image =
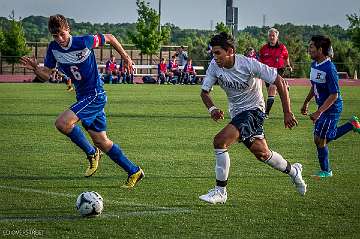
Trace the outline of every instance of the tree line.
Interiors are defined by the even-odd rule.
[[[235,36],[237,45],[237,52],[243,54],[248,47],[252,47],[258,51],[267,41],[267,32],[270,27],[276,27],[280,33],[279,39],[287,46],[289,52],[290,60],[294,66],[293,77],[308,77],[310,60],[307,50],[308,43],[312,35],[324,34],[330,37],[332,41],[334,50],[334,61],[337,65],[338,71],[343,71],[352,76],[356,69],[359,73],[360,61],[360,15],[353,13],[346,16],[349,26],[347,30],[338,25],[334,26],[325,25],[321,26],[317,25],[296,25],[289,23],[263,27],[249,26],[237,32]],[[160,18],[156,11],[150,7],[144,0],[137,0],[138,12],[138,21],[134,23],[106,23],[102,24],[86,22],[77,23],[74,19],[68,18],[72,34],[79,35],[99,32],[112,34],[125,44],[134,44],[145,55],[157,54],[161,45],[183,45],[188,46],[189,55],[193,60],[194,64],[207,66],[210,57],[207,50],[210,37],[215,33],[230,30],[221,22],[217,24],[215,30],[182,29],[170,23],[166,23],[159,29]],[[30,16],[17,21],[13,13],[9,18],[0,17],[0,49],[2,56],[20,56],[28,53],[25,42],[48,42],[52,39],[47,29],[48,17],[40,16]],[[13,59],[14,63],[18,59]]]

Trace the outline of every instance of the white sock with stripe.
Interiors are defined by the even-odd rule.
[[[266,160],[264,162],[272,167],[293,177],[296,176],[297,172],[297,170],[286,160],[278,153],[274,151],[271,151],[271,156]]]
[[[226,191],[226,187],[229,174],[230,164],[230,158],[227,149],[215,149],[215,154],[216,164],[215,168],[216,178],[216,182],[217,188],[223,193],[227,192]]]

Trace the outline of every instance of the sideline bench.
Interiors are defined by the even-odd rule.
[[[156,73],[151,73],[151,70],[156,70],[158,69],[158,65],[133,65],[134,71],[135,71],[134,74],[135,77],[140,77],[146,76],[157,77],[158,74]],[[98,64],[98,69],[102,72],[104,69],[105,71],[106,66],[105,64]],[[202,66],[194,66],[192,67],[196,70],[204,70],[204,67]],[[150,72],[146,73],[138,73],[138,70],[147,70]],[[197,77],[201,78],[200,80],[206,76],[204,75],[197,75]],[[179,66],[179,69],[182,70],[184,69],[184,66]],[[45,65],[42,63],[38,64],[42,67]],[[118,68],[121,66],[117,65],[117,69]]]
[[[150,71],[152,70],[156,70],[158,69],[158,65],[133,65],[134,71],[134,76],[140,76],[140,77],[149,75],[150,76],[157,76],[157,73],[150,73],[152,72],[146,73],[138,73],[138,70],[146,70]],[[101,70],[105,69],[106,67],[106,65],[104,64],[98,64],[98,68]],[[194,66],[192,67],[196,70],[204,70],[204,67],[202,66]],[[184,66],[179,66],[179,69],[182,70],[184,69]],[[204,77],[206,75],[197,75],[200,77]],[[119,65],[117,65],[117,68],[119,68]]]

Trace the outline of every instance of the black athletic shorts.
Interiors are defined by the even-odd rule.
[[[240,136],[239,142],[243,142],[249,149],[252,144],[255,138],[258,138],[263,139],[264,137],[264,130],[263,126],[265,117],[265,113],[263,112],[259,109],[255,109],[253,110],[248,110],[240,113],[233,118],[230,123],[231,124],[233,125],[239,130]]]

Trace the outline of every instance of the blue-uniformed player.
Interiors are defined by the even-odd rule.
[[[106,93],[103,88],[103,83],[99,74],[95,55],[93,49],[108,43],[119,53],[128,67],[132,68],[132,61],[121,45],[113,35],[109,34],[102,34],[79,36],[72,36],[70,33],[70,27],[66,18],[61,15],[54,15],[49,18],[48,28],[54,39],[49,45],[44,63],[44,67],[40,67],[36,60],[25,56],[20,59],[21,63],[27,68],[33,70],[36,75],[45,81],[48,80],[52,69],[56,66],[70,78],[75,86],[77,102],[58,116],[55,123],[56,128],[62,133],[69,137],[71,141],[81,148],[86,154],[90,164],[85,173],[85,177],[90,177],[96,172],[101,154],[100,150],[106,153],[111,159],[125,170],[128,174],[128,178],[124,185],[125,189],[134,187],[136,183],[144,177],[144,173],[142,169],[127,158],[124,154],[119,146],[111,141],[107,136],[106,131],[106,117],[104,109],[107,99]],[[80,120],[83,126],[89,134],[95,146],[88,141],[78,124]]]
[[[331,61],[330,56],[331,42],[328,37],[318,35],[312,37],[309,44],[309,53],[312,59],[314,60],[311,65],[310,79],[312,86],[307,96],[301,109],[302,115],[307,115],[309,102],[314,96],[318,107],[317,111],[311,114],[310,117],[314,124],[314,141],[317,147],[318,154],[318,158],[320,165],[320,170],[312,176],[320,178],[331,177],[333,174],[329,163],[328,150],[327,144],[331,141],[339,138],[352,130],[356,132],[360,133],[360,127],[359,120],[355,115],[346,123],[337,128],[337,126],[342,110],[343,103],[338,82],[338,77],[336,67]]]

